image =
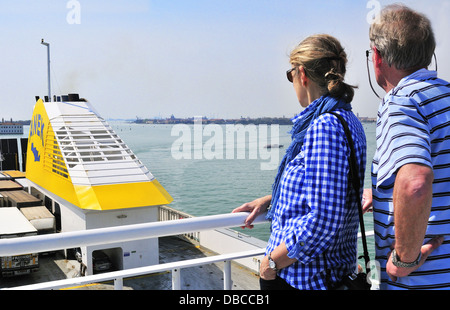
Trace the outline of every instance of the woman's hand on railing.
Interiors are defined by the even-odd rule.
[[[245,223],[244,221],[245,226],[240,226],[243,228],[253,228],[252,222],[260,215],[267,211],[268,208],[270,204],[272,196],[268,195],[254,200],[252,202],[248,202],[243,204],[239,207],[233,210],[232,213],[245,212],[250,212],[249,216],[246,218]]]

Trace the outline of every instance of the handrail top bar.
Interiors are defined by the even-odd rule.
[[[221,228],[237,227],[242,226],[249,213],[247,212],[241,212],[239,213],[233,213],[195,217],[176,220],[119,226],[50,234],[7,239],[0,239],[0,256],[8,256],[51,251],[63,249],[67,249],[100,244],[107,244],[175,235]],[[258,224],[266,222],[265,213],[256,218],[253,224]]]

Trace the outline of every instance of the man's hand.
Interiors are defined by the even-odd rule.
[[[392,256],[390,251],[388,254],[388,261],[386,265],[386,271],[389,276],[391,280],[395,282],[399,277],[403,277],[407,276],[411,273],[419,268],[426,260],[429,255],[437,248],[442,244],[444,240],[444,236],[440,236],[432,239],[421,247],[421,259],[418,265],[414,267],[408,268],[400,267],[396,267],[392,262]],[[401,256],[400,259],[401,261]]]
[[[362,197],[362,207],[363,213],[370,212],[372,212],[372,208],[373,206],[372,201],[373,203],[372,193],[372,189],[370,188],[366,188],[368,189],[364,189]]]

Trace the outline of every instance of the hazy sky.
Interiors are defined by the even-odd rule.
[[[328,33],[337,37],[345,47],[349,58],[347,81],[359,86],[353,104],[354,111],[362,116],[375,117],[379,100],[371,93],[367,80],[365,52],[369,45],[367,16],[374,10],[370,0],[319,0],[315,1],[293,0],[198,0],[108,0],[78,0],[80,7],[78,16],[70,0],[0,0],[0,29],[1,43],[0,70],[2,77],[0,88],[1,118],[30,119],[36,95],[43,96],[47,94],[47,48],[40,44],[41,38],[50,43],[51,58],[52,94],[78,93],[91,102],[102,116],[108,118],[136,118],[169,117],[172,113],[177,117],[205,116],[222,118],[272,116],[292,116],[301,111],[291,84],[286,79],[285,71],[289,68],[288,55],[292,48],[308,35],[319,33]],[[450,48],[450,0],[405,0],[404,3],[426,14],[432,21],[438,45],[436,50],[440,76],[450,81],[450,63],[448,55]],[[379,0],[381,7],[396,1]],[[73,17],[79,17],[79,23],[68,23],[74,21]]]

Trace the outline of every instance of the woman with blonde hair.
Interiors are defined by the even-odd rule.
[[[311,35],[301,42],[290,54],[291,69],[287,71],[287,79],[292,82],[300,105],[306,109],[293,118],[292,141],[281,163],[273,185],[272,195],[262,197],[236,208],[233,212],[251,212],[246,220],[245,227],[252,227],[252,221],[268,209],[267,218],[271,220],[271,233],[266,250],[266,254],[260,265],[261,289],[330,289],[340,282],[344,275],[356,269],[358,218],[357,202],[361,199],[366,161],[366,142],[363,127],[351,110],[351,103],[354,93],[354,87],[344,82],[347,59],[346,53],[337,39],[329,35]],[[341,116],[349,127],[355,151],[361,190],[358,194],[352,188],[349,178],[349,162],[350,150],[343,127],[337,116],[328,112],[334,112]]]

